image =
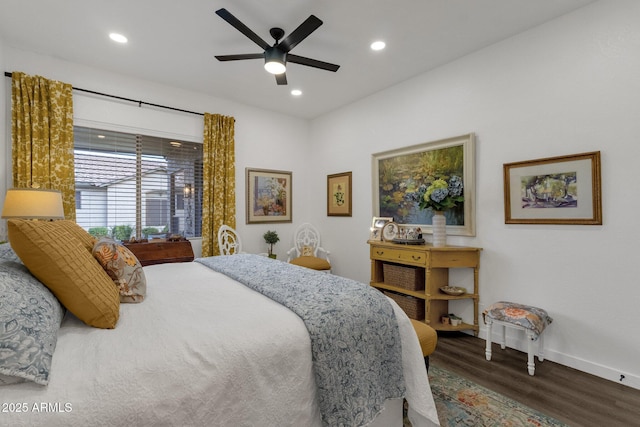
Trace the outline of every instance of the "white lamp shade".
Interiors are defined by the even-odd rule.
[[[56,190],[36,189],[9,189],[6,194],[1,217],[3,218],[42,219],[64,219],[64,214],[61,192]]]

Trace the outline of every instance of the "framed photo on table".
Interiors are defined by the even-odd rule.
[[[327,176],[327,216],[352,216],[352,172],[345,172]]]
[[[554,224],[577,225],[602,225],[601,186],[600,151],[503,164],[505,208],[505,224]]]
[[[372,224],[370,230],[370,240],[382,241],[382,231],[385,225],[393,221],[393,217],[373,217]]]
[[[399,225],[394,222],[389,222],[383,227],[382,234],[382,239],[385,241],[393,241],[398,236],[399,232]]]
[[[292,172],[284,171],[246,168],[246,173],[247,209],[247,224],[261,223],[292,222]]]

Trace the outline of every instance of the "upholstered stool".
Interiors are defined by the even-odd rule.
[[[552,318],[548,316],[546,311],[540,308],[505,301],[501,301],[492,305],[483,312],[484,321],[487,326],[486,351],[485,349],[486,360],[490,361],[492,353],[492,324],[502,326],[502,339],[501,348],[505,350],[506,344],[506,327],[512,328],[525,331],[528,341],[527,351],[528,353],[528,360],[527,365],[529,375],[533,376],[535,371],[533,342],[538,340],[538,359],[541,363],[544,359],[543,352],[543,338],[542,334],[547,325],[552,322]]]
[[[432,354],[436,347],[437,341],[437,335],[436,330],[424,323],[418,320],[410,319],[414,329],[417,335],[425,362],[425,365],[428,372],[429,364],[429,355]]]

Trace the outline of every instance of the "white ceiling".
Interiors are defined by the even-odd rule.
[[[0,37],[6,46],[48,55],[65,60],[219,97],[304,118],[312,118],[355,101],[588,4],[595,0],[228,0],[221,1],[204,0],[2,0],[0,4]],[[277,86],[274,77],[265,71],[261,59],[219,63],[213,55],[262,52],[259,47],[214,13],[220,7],[225,8],[266,41],[272,44],[268,29],[277,26],[290,33],[312,13],[325,23],[291,51],[295,54],[341,65],[340,69],[335,73],[289,63],[287,70],[288,86]],[[126,35],[130,42],[126,45],[117,45],[108,38],[108,33],[116,31]],[[386,40],[387,48],[379,53],[371,51],[368,44],[377,39]],[[288,93],[294,88],[302,89],[303,95],[296,99]]]

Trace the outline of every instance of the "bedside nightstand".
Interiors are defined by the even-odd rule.
[[[142,243],[123,243],[127,248],[133,252],[143,266],[165,263],[190,262],[194,260],[194,254],[190,241],[161,241],[157,242],[151,241]]]

